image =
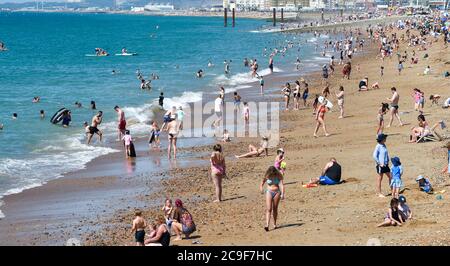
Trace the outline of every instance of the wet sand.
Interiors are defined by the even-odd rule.
[[[414,87],[425,90],[427,99],[431,93],[442,95],[441,103],[447,98],[449,81],[442,76],[443,71],[449,68],[450,56],[443,48],[441,40],[426,51],[416,51],[420,59],[419,64],[411,65],[408,61],[401,76],[397,74],[396,55],[384,62],[385,74],[382,79],[379,74],[381,59],[375,59],[376,44],[370,47],[371,52],[354,60],[351,80],[343,80],[341,74],[342,66],[337,66],[335,74],[331,79],[332,91],[342,84],[346,91],[346,115],[344,119],[336,119],[339,115],[336,106],[331,113],[326,114],[327,127],[332,136],[316,138],[312,137],[315,124],[311,108],[281,113],[282,126],[280,144],[286,151],[287,172],[285,177],[286,187],[286,198],[279,207],[279,228],[268,232],[263,231],[265,200],[258,188],[264,173],[268,166],[272,165],[275,157],[275,149],[270,149],[270,156],[236,160],[233,155],[244,153],[249,142],[255,144],[259,140],[243,138],[223,145],[227,161],[228,177],[223,184],[225,201],[213,204],[213,186],[208,176],[209,166],[174,170],[169,173],[173,178],[165,180],[162,190],[143,199],[147,201],[159,200],[162,204],[165,197],[180,198],[193,215],[199,230],[192,236],[203,245],[365,245],[370,238],[378,238],[382,245],[447,245],[450,238],[449,230],[448,175],[439,173],[446,163],[446,150],[441,148],[443,142],[432,142],[416,144],[408,144],[410,129],[415,124],[418,113],[413,110],[411,92]],[[375,193],[376,176],[372,153],[376,144],[377,112],[381,102],[386,102],[392,86],[396,86],[400,94],[400,110],[405,126],[399,127],[394,120],[394,127],[384,130],[388,135],[387,146],[391,156],[400,156],[404,169],[403,181],[406,187],[403,193],[414,214],[414,218],[401,227],[375,228],[383,220],[389,205],[390,197],[378,198]],[[105,235],[91,234],[86,245],[133,245],[133,238],[128,229],[132,219],[132,210],[117,213],[116,218],[109,220]],[[344,184],[333,186],[322,186],[306,189],[301,185],[318,176],[328,159],[333,156],[342,166]],[[446,190],[442,194],[443,200],[419,191],[414,179],[421,173],[429,178],[437,191]],[[438,106],[432,106],[426,101],[425,114],[430,124],[449,117],[448,111]],[[379,82],[381,89],[364,92],[357,92],[358,81],[367,75],[370,83]],[[310,83],[311,95],[321,92],[317,73],[306,78]],[[161,214],[160,208],[149,208],[144,211],[144,217],[151,220]],[[177,245],[192,245],[192,239],[171,243]],[[427,76],[420,75],[428,64],[433,72]],[[389,191],[388,181],[383,179],[383,192],[387,195]],[[413,50],[402,43],[400,52]],[[422,57],[425,53],[429,54],[428,60]],[[207,161],[208,155],[198,159]],[[360,73],[355,69],[360,64]]]

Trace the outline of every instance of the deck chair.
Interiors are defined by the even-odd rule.
[[[423,136],[421,136],[417,139],[416,143],[428,142],[432,141],[437,142],[444,140],[444,138],[434,130],[440,125],[440,123],[436,123],[434,126],[429,129],[429,133]]]

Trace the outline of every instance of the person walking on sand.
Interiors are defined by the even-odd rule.
[[[214,200],[214,202],[218,202],[222,201],[222,178],[226,177],[226,168],[224,155],[222,153],[222,147],[220,144],[216,144],[213,148],[213,153],[212,153],[210,158],[211,170],[211,178],[214,184],[215,188],[216,200]]]
[[[325,118],[325,113],[326,113],[328,109],[326,105],[328,100],[324,99],[323,103],[319,106],[317,111],[316,114],[316,125],[314,133],[314,137],[318,137],[317,133],[321,125],[323,129],[326,137],[327,137],[330,135],[327,131],[326,129]]]
[[[400,118],[398,111],[399,107],[398,102],[399,104],[399,97],[400,97],[395,87],[391,87],[392,97],[387,99],[390,103],[390,120],[388,125],[387,128],[391,127],[395,116],[399,122],[400,126],[403,126],[403,124]]]
[[[126,123],[125,114],[122,109],[118,106],[115,106],[114,109],[117,113],[118,117],[118,141],[120,141],[122,139],[126,129]]]
[[[266,221],[264,229],[265,231],[269,231],[270,221],[272,215],[273,219],[274,229],[277,229],[278,207],[279,203],[281,199],[284,199],[285,191],[283,180],[283,175],[274,166],[270,166],[266,172],[260,184],[260,189],[261,193],[265,195],[266,209],[265,214],[266,212]],[[267,188],[264,190],[264,186],[267,182]]]
[[[144,218],[142,218],[142,213],[140,210],[136,210],[138,211],[135,211],[135,217],[133,221],[132,226],[131,232],[135,234],[135,241],[137,246],[144,246],[145,230],[145,229],[147,226],[147,224]]]
[[[382,133],[377,136],[377,144],[373,153],[373,158],[376,162],[377,182],[376,184],[377,194],[380,197],[385,197],[382,193],[381,187],[381,183],[384,175],[388,176],[389,185],[391,182],[391,177],[389,165],[389,156],[387,148],[385,144],[387,136],[388,135],[386,135]]]
[[[216,128],[220,126],[220,124],[219,124],[222,119],[222,112],[223,104],[223,100],[220,94],[215,100],[214,109],[215,113],[217,117],[217,118],[214,122],[213,126]]]
[[[335,93],[338,103],[338,105],[340,109],[340,116],[337,118],[341,119],[344,118],[344,87],[342,86],[339,87],[339,92],[337,93]]]
[[[294,110],[299,110],[300,101],[301,93],[301,88],[299,80],[295,81],[295,86],[293,94],[294,102]]]

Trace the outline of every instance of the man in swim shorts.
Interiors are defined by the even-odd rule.
[[[125,132],[126,128],[126,122],[125,115],[123,111],[119,106],[115,106],[114,109],[117,112],[118,116],[118,139],[116,140],[120,141],[122,138]]]
[[[390,103],[390,114],[391,114],[389,123],[387,127],[389,128],[391,126],[395,116],[399,122],[400,126],[403,126],[403,124],[400,118],[398,111],[399,107],[398,102],[399,104],[399,95],[395,87],[391,87],[392,97],[387,99]]]
[[[99,140],[101,143],[102,139],[102,133],[98,128],[98,124],[99,126],[102,122],[102,117],[103,113],[104,112],[100,111],[92,118],[91,126],[88,128],[89,130],[88,138],[87,143],[89,145],[94,134],[96,134],[99,136]]]

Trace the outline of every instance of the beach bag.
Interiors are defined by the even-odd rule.
[[[181,216],[181,223],[187,227],[188,228],[192,229],[192,232],[196,231],[196,227],[191,214],[185,208]]]

